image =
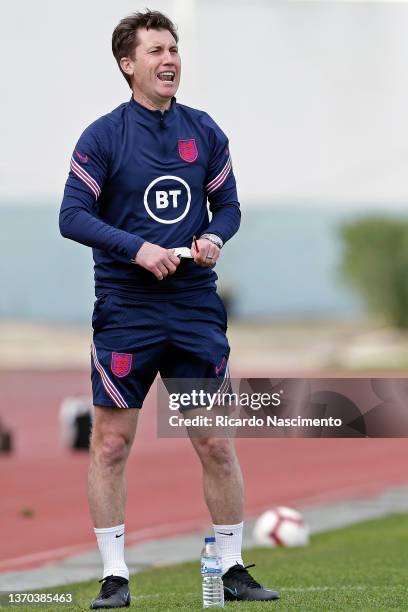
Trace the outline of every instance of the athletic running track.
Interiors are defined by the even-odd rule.
[[[38,566],[94,547],[94,536],[87,509],[86,492],[87,452],[68,451],[61,445],[59,433],[59,405],[64,396],[90,393],[88,373],[83,371],[30,371],[12,372],[2,371],[0,375],[0,418],[14,431],[15,451],[10,455],[0,455],[0,522],[2,530],[0,549],[0,571],[9,571]],[[344,439],[241,439],[236,442],[246,482],[246,515],[251,516],[273,505],[283,504],[295,507],[374,494],[389,486],[400,485],[408,481],[407,467],[408,441],[401,439],[388,440]],[[161,536],[178,534],[207,526],[210,520],[201,495],[201,472],[198,460],[186,439],[157,439],[155,433],[156,422],[154,393],[151,393],[141,415],[137,437],[128,465],[127,544]]]

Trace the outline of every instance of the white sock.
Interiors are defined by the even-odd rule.
[[[216,541],[222,560],[222,568],[223,574],[227,572],[229,568],[237,563],[243,565],[242,555],[241,551],[242,545],[243,523],[242,521],[241,523],[233,525],[213,525]]]
[[[111,575],[120,576],[129,580],[129,572],[124,559],[124,534],[125,528],[124,524],[108,528],[95,528],[94,530],[96,535],[97,541],[103,564],[103,578]]]

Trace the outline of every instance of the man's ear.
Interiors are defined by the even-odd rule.
[[[132,76],[134,72],[134,61],[127,57],[124,57],[120,59],[120,66],[123,72],[130,76]]]

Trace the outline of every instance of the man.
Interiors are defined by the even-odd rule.
[[[60,215],[61,235],[94,248],[96,303],[93,317],[92,380],[95,411],[90,452],[89,485],[89,506],[104,567],[101,591],[91,605],[92,609],[129,606],[130,600],[128,586],[129,572],[124,560],[125,464],[135,435],[139,408],[158,372],[165,378],[215,378],[222,385],[228,382],[229,345],[226,336],[226,312],[216,293],[214,267],[224,243],[238,230],[241,217],[226,136],[206,113],[178,104],[174,98],[179,85],[181,65],[177,46],[178,38],[173,23],[160,12],[146,10],[123,19],[113,32],[112,45],[115,58],[132,91],[131,100],[89,126],[81,136],[73,154]],[[265,600],[278,598],[278,594],[259,585],[243,565],[241,553],[244,484],[231,439],[190,438],[203,466],[204,492],[223,562],[225,594],[228,599]],[[175,254],[174,247],[190,247],[193,259],[181,259]],[[207,197],[212,217],[210,222],[207,210]]]

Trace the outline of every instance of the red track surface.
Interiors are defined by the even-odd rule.
[[[0,546],[0,572],[36,566],[94,546],[94,536],[87,509],[86,490],[87,453],[74,453],[63,448],[59,434],[59,405],[64,396],[90,393],[87,371],[31,372],[0,372],[0,416],[14,432],[15,450],[11,456],[0,455],[0,478],[1,482],[0,519],[3,534]],[[407,483],[407,459],[408,441],[401,439],[388,440],[376,439],[241,439],[236,442],[246,482],[247,514],[252,515],[272,505],[281,504],[297,506],[373,494],[393,485]],[[157,536],[181,533],[209,523],[209,517],[201,493],[201,469],[187,439],[156,439],[154,398],[151,394],[142,411],[137,438],[128,465],[127,544]]]

